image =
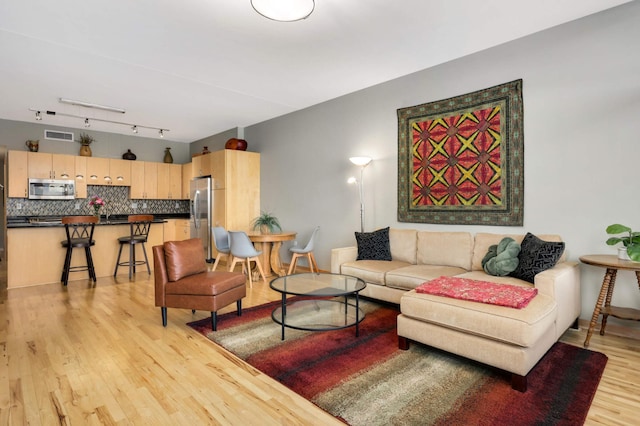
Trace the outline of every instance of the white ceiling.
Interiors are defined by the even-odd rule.
[[[170,129],[165,138],[187,143],[236,127],[244,127],[451,60],[624,3],[630,0],[316,0],[316,9],[308,19],[291,23],[272,22],[255,13],[247,0],[0,0],[0,119],[35,122],[31,108]],[[125,115],[58,103],[60,97],[125,108]],[[44,116],[42,123],[84,129],[81,119]],[[91,129],[130,134],[130,127],[93,122]],[[158,137],[157,131],[142,130],[138,136]]]

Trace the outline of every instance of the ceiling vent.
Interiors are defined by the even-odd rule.
[[[44,135],[45,139],[51,140],[66,141],[74,141],[74,134],[71,132],[64,132],[48,130],[44,130]]]

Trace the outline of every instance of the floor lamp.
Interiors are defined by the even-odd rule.
[[[364,232],[364,219],[365,213],[363,192],[363,173],[365,168],[369,165],[372,160],[373,159],[369,157],[362,156],[358,157],[350,157],[349,159],[353,164],[361,167],[360,172],[360,178],[359,182],[355,177],[349,177],[348,183],[352,184],[354,183],[358,184],[360,204],[360,212],[361,232]]]

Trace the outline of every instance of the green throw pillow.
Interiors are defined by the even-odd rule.
[[[498,243],[500,244],[490,246],[488,251],[482,261],[483,268],[486,273],[493,276],[506,276],[515,270],[519,263],[518,255],[519,255],[521,248],[519,244],[516,241],[509,237],[505,237]]]

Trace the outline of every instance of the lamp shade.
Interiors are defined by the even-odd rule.
[[[307,18],[313,11],[315,7],[315,0],[251,0],[251,4],[255,11],[266,18],[278,21],[288,22],[301,20]]]
[[[362,156],[358,156],[356,157],[350,157],[349,159],[354,165],[361,166],[366,166],[372,161],[371,157]]]

